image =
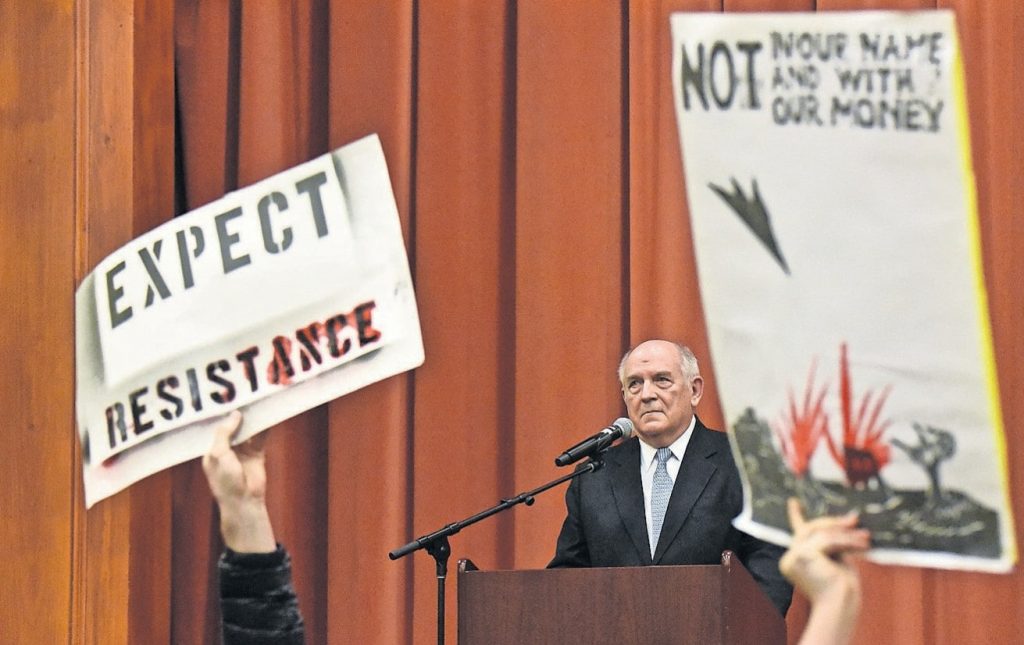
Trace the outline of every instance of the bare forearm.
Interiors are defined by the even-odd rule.
[[[800,640],[800,645],[846,645],[851,642],[860,610],[861,600],[859,585],[856,579],[838,580],[812,602],[812,610],[807,624]]]
[[[221,505],[221,531],[226,546],[233,551],[240,553],[269,553],[276,550],[276,540],[265,504],[261,502],[251,501],[235,505]]]

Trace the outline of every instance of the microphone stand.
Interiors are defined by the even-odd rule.
[[[600,469],[604,464],[600,453],[592,456],[589,460],[569,474],[551,481],[535,489],[521,493],[509,499],[502,499],[499,504],[459,521],[453,522],[388,553],[390,560],[396,560],[418,550],[423,549],[434,558],[438,582],[437,599],[437,645],[444,645],[445,591],[445,584],[447,573],[447,562],[451,552],[448,537],[477,522],[521,503],[531,506],[535,501],[535,496],[566,481]]]

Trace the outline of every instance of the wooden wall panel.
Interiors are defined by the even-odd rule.
[[[107,3],[80,2],[77,7],[77,162],[77,245],[76,283],[106,255],[135,236],[170,217],[173,212],[173,16],[168,5],[158,6],[124,0]],[[81,488],[77,484],[73,506],[76,549],[73,588],[76,612],[69,629],[74,643],[166,642],[170,635],[170,616],[166,608],[170,592],[171,535],[171,475],[166,471],[146,479],[119,496],[101,502],[86,514],[82,508]]]
[[[20,7],[0,2],[0,272],[0,342],[0,362],[6,371],[0,382],[0,409],[4,418],[0,433],[7,455],[0,483],[0,542],[7,550],[0,593],[0,628],[7,642],[67,642],[72,613],[72,494],[75,475],[73,433],[73,363],[66,358],[73,327],[75,164],[74,132],[75,68],[75,28],[73,7],[51,3]]]
[[[118,4],[116,12],[105,12],[89,2],[78,6],[78,37],[82,47],[79,62],[82,67],[78,89],[80,135],[78,141],[80,180],[78,187],[80,204],[78,231],[89,231],[78,240],[80,263],[77,279],[83,277],[107,254],[131,238],[131,204],[132,108],[130,91],[114,91],[131,87],[131,31],[117,28],[118,21],[131,17],[130,8]],[[128,541],[132,492],[102,502],[87,512],[79,507],[84,503],[81,495],[73,500],[77,512],[74,533],[78,550],[73,591],[78,612],[72,625],[72,642],[91,643],[127,641],[127,612],[122,609],[128,606],[128,559],[131,547]],[[96,603],[104,597],[111,610],[103,611]]]
[[[175,131],[174,108],[174,17],[172,3],[136,2],[133,7],[131,24],[134,32],[132,40],[132,151],[131,200],[132,238],[169,220],[174,214],[174,143]],[[128,643],[170,640],[171,618],[167,606],[171,591],[172,539],[172,472],[163,472],[148,478],[134,487],[128,537],[131,541],[129,567]]]

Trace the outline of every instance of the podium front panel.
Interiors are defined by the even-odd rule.
[[[722,603],[725,572],[722,566],[651,567],[459,572],[459,645],[506,645],[572,643],[614,644],[635,643],[648,645],[724,643],[726,634]]]

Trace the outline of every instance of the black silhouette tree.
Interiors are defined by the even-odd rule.
[[[941,462],[949,459],[956,453],[956,442],[952,433],[935,427],[914,423],[913,427],[918,437],[918,444],[913,446],[908,445],[897,439],[893,439],[891,443],[902,450],[916,463],[924,469],[930,479],[929,502],[934,505],[942,501],[943,497],[939,468]]]

